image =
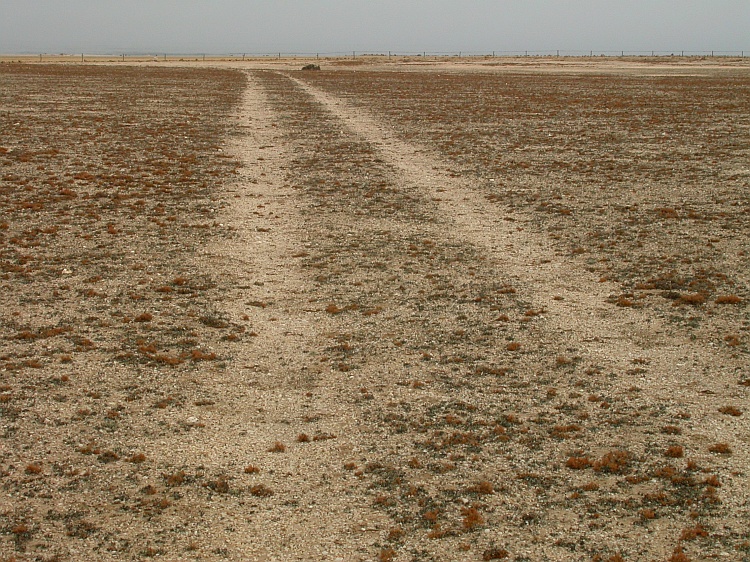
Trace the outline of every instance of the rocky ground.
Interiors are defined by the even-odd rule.
[[[304,73],[298,64],[50,65],[0,64],[0,426],[0,560],[578,560],[747,560],[750,555],[749,353],[750,79],[746,65],[560,64],[361,64],[336,60]]]

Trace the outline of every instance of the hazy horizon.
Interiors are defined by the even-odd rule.
[[[521,51],[668,52],[750,52],[750,3],[745,0],[636,0],[630,3],[587,0],[531,0],[522,3],[509,0],[438,0],[359,2],[340,0],[287,0],[265,1],[218,0],[136,0],[126,3],[109,0],[39,0],[3,0],[0,4],[0,53],[202,53],[213,54],[282,52],[286,53],[401,52],[517,52]]]

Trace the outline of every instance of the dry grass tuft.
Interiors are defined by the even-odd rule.
[[[743,411],[734,406],[728,405],[719,408],[719,412],[723,414],[729,415],[734,417],[738,417],[743,415]]]
[[[667,448],[665,452],[665,456],[671,458],[682,458],[684,455],[684,447],[675,445]]]
[[[494,487],[492,483],[486,480],[482,480],[467,488],[467,492],[484,495],[489,494],[494,494]]]
[[[462,510],[462,514],[464,517],[462,523],[464,529],[468,531],[472,531],[478,527],[484,525],[485,521],[484,517],[480,513],[477,508],[472,506],[473,507],[463,508]]]
[[[509,553],[507,550],[500,548],[494,548],[494,547],[484,551],[482,555],[482,561],[488,561],[505,559],[509,557]]]
[[[571,469],[576,470],[580,470],[588,468],[593,466],[593,462],[587,457],[570,457],[566,462],[566,466]]]
[[[263,484],[258,484],[250,487],[250,492],[253,496],[258,497],[269,497],[274,494],[273,490],[272,490]]]

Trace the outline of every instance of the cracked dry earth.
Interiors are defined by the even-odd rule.
[[[693,70],[664,77],[645,72],[562,73],[462,68],[363,72],[83,66],[4,65],[0,136],[2,287],[0,560],[586,560],[747,560],[750,553],[748,294],[750,79],[746,70]],[[693,155],[681,167],[663,162],[678,153]],[[662,140],[663,129],[682,133],[672,144]],[[564,99],[573,88],[586,105]],[[628,102],[642,110],[636,127]]]

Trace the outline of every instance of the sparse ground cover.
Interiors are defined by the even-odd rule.
[[[676,75],[565,75],[504,72],[468,75],[454,72],[392,73],[385,72],[319,73],[307,78],[312,83],[381,115],[406,139],[438,151],[456,174],[471,174],[489,203],[498,205],[501,212],[514,208],[533,212],[564,254],[575,256],[593,271],[620,284],[623,293],[612,297],[619,306],[651,306],[657,314],[688,320],[695,308],[683,304],[727,304],[747,296],[749,267],[747,229],[750,210],[747,188],[750,177],[748,139],[750,135],[750,83],[746,74],[727,72],[718,74]],[[736,321],[729,308],[718,315]]]
[[[2,552],[6,559],[127,559],[165,556],[171,559],[426,560],[745,560],[750,550],[748,493],[748,214],[749,78],[740,71],[673,76],[483,72],[256,71],[249,73],[200,69],[0,66],[6,97],[0,112],[3,296],[2,337]]]
[[[204,364],[219,365],[226,355],[221,339],[242,339],[244,326],[222,319],[215,306],[219,288],[208,267],[198,270],[187,261],[221,228],[214,218],[222,204],[215,187],[230,178],[238,163],[220,149],[232,130],[225,121],[237,105],[244,83],[243,75],[230,71],[8,65],[0,68],[3,92],[0,113],[0,278],[2,296],[0,370],[2,377],[2,508],[1,519],[3,560],[105,558],[118,552],[159,553],[161,532],[149,522],[180,501],[169,491],[182,471],[166,451],[153,451],[159,437],[200,430],[190,420],[199,403],[211,404],[212,389],[186,383]],[[197,489],[216,475],[186,476]],[[192,411],[176,420],[174,410]]]

